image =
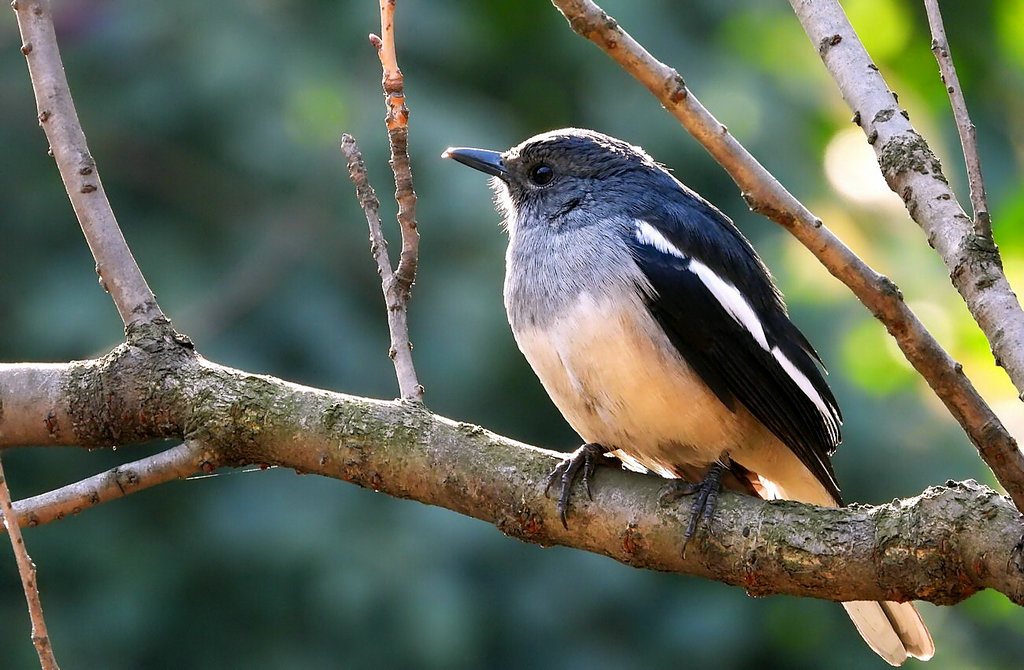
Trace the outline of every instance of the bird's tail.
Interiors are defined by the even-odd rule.
[[[849,601],[842,604],[862,637],[872,649],[890,665],[899,666],[910,656],[923,660],[929,660],[934,655],[934,646],[929,632],[920,615],[911,603],[860,601]]]
[[[842,603],[860,634],[871,648],[890,665],[899,666],[910,656],[926,661],[933,656],[935,649],[931,636],[920,615],[911,603],[860,601]],[[758,491],[761,497],[770,498],[776,497],[826,506],[835,507],[837,503],[828,492],[806,468],[796,464],[782,469],[776,468],[775,478],[766,478],[775,490],[763,489]],[[760,472],[771,470],[767,467]]]

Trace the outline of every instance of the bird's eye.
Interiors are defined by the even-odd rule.
[[[548,165],[540,164],[531,169],[529,176],[532,183],[539,186],[543,186],[551,182],[554,176],[553,170]]]

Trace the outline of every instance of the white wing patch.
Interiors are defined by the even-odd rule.
[[[815,405],[825,418],[831,430],[835,431],[838,427],[838,421],[834,411],[824,401],[811,382],[778,347],[771,347],[771,353],[782,368]]]
[[[737,288],[719,276],[707,266],[700,262],[687,256],[668,240],[664,235],[648,222],[636,219],[636,237],[639,242],[653,247],[660,251],[682,259],[689,259],[689,270],[694,273],[733,319],[748,331],[765,351],[770,350],[761,322],[748,302]]]
[[[833,431],[837,429],[838,420],[835,413],[823,399],[807,376],[800,371],[779,348],[769,346],[762,323],[747,300],[736,287],[715,273],[712,269],[700,262],[686,255],[674,245],[658,230],[648,222],[636,219],[636,238],[640,243],[653,247],[659,251],[689,261],[689,270],[694,273],[733,319],[749,332],[762,348],[770,353],[786,373],[820,411]]]
[[[698,277],[732,317],[750,333],[762,348],[768,351],[769,347],[764,331],[762,323],[750,305],[737,288],[723,279],[707,266],[691,258],[690,268]]]
[[[636,219],[636,236],[638,241],[642,244],[652,246],[658,250],[681,259],[687,259],[688,257],[676,247],[659,231],[646,221]]]

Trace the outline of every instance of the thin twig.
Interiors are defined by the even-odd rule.
[[[407,311],[409,292],[399,290],[398,283],[387,254],[387,242],[382,231],[379,212],[380,204],[373,188],[369,183],[364,160],[355,139],[350,134],[343,134],[341,148],[346,157],[350,178],[356,188],[356,192],[369,226],[371,253],[377,264],[386,306],[390,338],[389,356],[393,361],[402,399],[422,401],[423,388],[418,382],[412,358],[412,349],[409,337]]]
[[[946,87],[960,139],[967,173],[974,219],[974,230],[980,236],[991,241],[992,235],[990,213],[988,209],[986,192],[983,180],[975,126],[971,121],[965,99],[951,55],[938,2],[934,0],[924,0],[932,39],[931,48],[940,68],[942,80]]]
[[[789,0],[797,17],[874,150],[883,175],[891,189],[902,198],[911,217],[923,230],[949,271],[951,280],[988,340],[997,365],[1002,366],[1024,401],[1024,311],[1006,277],[998,250],[990,237],[978,235],[942,172],[940,162],[897,101],[896,96],[867,52],[837,0]]]
[[[400,291],[407,296],[415,279],[418,262],[419,233],[415,214],[416,198],[408,153],[408,124],[409,112],[404,91],[404,79],[397,62],[394,26],[395,0],[380,0],[381,24],[381,37],[371,36],[371,43],[377,48],[383,71],[382,82],[387,110],[386,120],[391,150],[390,164],[394,175],[396,188],[395,197],[398,207],[397,215],[402,237],[402,249],[395,277]]]
[[[693,95],[678,72],[655,58],[618,25],[616,21],[590,0],[552,0],[575,32],[595,43],[641,83],[660,101],[727,171],[741,189],[744,197],[752,209],[779,223],[805,245],[832,274],[849,287],[859,300],[882,322],[898,344],[908,360],[927,382],[968,435],[1019,509],[1024,508],[1024,456],[998,418],[962,372],[962,367],[948,355],[904,302],[900,291],[892,281],[876,272],[847,247],[763,167]]]
[[[27,61],[38,112],[38,120],[44,131],[73,207],[94,258],[101,284],[110,294],[126,327],[147,323],[167,322],[125,241],[106,196],[95,161],[89,151],[67,82],[54,31],[50,0],[14,0],[12,6],[16,13],[23,44],[21,49]]]
[[[12,508],[11,497],[1,463],[0,465],[0,510],[3,514],[4,526],[8,531],[12,547],[14,551],[32,624],[31,638],[37,652],[42,670],[58,670],[43,614],[36,576],[36,568],[27,551],[18,524],[8,524],[9,520],[16,517]]]
[[[171,480],[183,478],[200,471],[210,472],[217,467],[216,457],[198,443],[187,441],[170,449],[139,460],[118,466],[104,472],[46,493],[17,501],[13,506],[19,526],[37,526],[60,520],[92,507]]]
[[[370,229],[371,252],[377,263],[386,305],[391,342],[388,353],[394,364],[402,399],[422,402],[424,390],[418,381],[412,359],[407,316],[408,304],[418,265],[419,236],[415,214],[416,199],[408,153],[408,109],[405,103],[404,80],[397,64],[393,25],[395,0],[380,0],[382,38],[371,34],[369,40],[377,50],[383,69],[382,83],[387,109],[386,122],[391,150],[390,165],[393,171],[396,188],[395,196],[398,207],[397,217],[402,237],[402,246],[397,268],[392,269],[387,250],[387,243],[381,228],[379,212],[380,204],[368,180],[362,155],[352,135],[343,135],[342,149],[346,156],[350,178],[354,183]]]
[[[392,281],[393,273],[387,251],[387,242],[383,234],[379,212],[380,203],[372,186],[369,182],[364,159],[353,135],[345,133],[342,138],[341,148],[346,157],[350,178],[356,188],[356,194],[368,222],[370,234],[371,253],[378,267],[378,273],[385,285]]]

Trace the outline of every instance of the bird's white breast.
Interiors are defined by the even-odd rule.
[[[724,451],[763,438],[765,430],[742,406],[730,411],[683,360],[652,317],[636,291],[626,291],[624,295],[601,298],[584,291],[560,316],[542,325],[520,325],[513,330],[518,344],[560,411],[585,441],[600,443],[610,449],[620,449],[656,471],[672,470],[671,465],[706,465],[719,457]]]

